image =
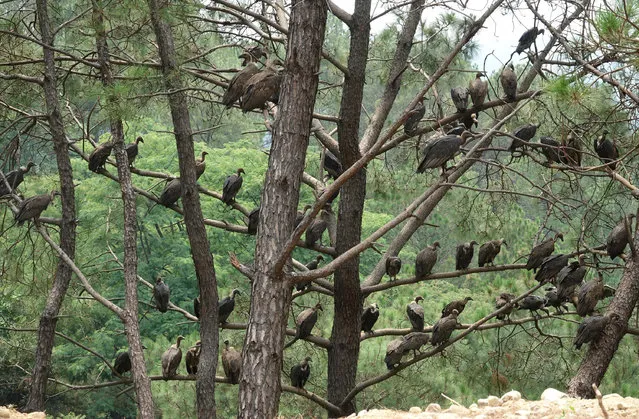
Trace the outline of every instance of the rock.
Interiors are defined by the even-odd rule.
[[[501,400],[502,402],[511,401],[517,401],[521,399],[522,398],[521,393],[515,390],[512,390],[502,395]]]
[[[500,406],[503,402],[498,397],[494,396],[490,395],[492,396],[488,396],[487,401],[489,406]]]
[[[489,406],[488,399],[478,399],[477,404],[480,408],[483,407]]]
[[[451,413],[456,414],[462,416],[469,414],[469,410],[463,406],[453,404],[444,412],[449,413]]]
[[[473,411],[478,410],[478,405],[476,403],[472,403],[469,407],[469,410]]]
[[[359,412],[357,416],[363,416],[366,412],[367,414],[367,410],[363,410]]]
[[[625,410],[629,408],[629,406],[628,406],[622,402],[618,402],[620,403],[617,403],[616,408],[618,410]]]
[[[11,414],[9,409],[8,409],[5,407],[0,407],[0,418],[9,418]]]
[[[569,396],[567,394],[560,391],[552,388],[547,388],[549,389],[544,390],[540,398],[540,400],[548,402],[555,402],[561,399],[566,398]]]
[[[32,412],[27,415],[27,418],[32,419],[46,419],[46,416],[44,412]]]
[[[426,412],[439,412],[441,411],[441,407],[439,404],[435,403],[430,403],[426,408]]]
[[[605,400],[611,398],[621,398],[623,397],[616,393],[610,393],[612,394],[603,395],[603,400]]]
[[[421,413],[422,411],[423,410],[419,407],[415,406],[413,407],[411,407],[408,412],[410,413],[417,414]]]
[[[531,413],[531,411],[523,409],[515,412],[518,415],[524,417],[528,417]]]

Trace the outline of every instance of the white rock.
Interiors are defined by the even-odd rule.
[[[477,404],[480,407],[485,407],[489,405],[488,400],[489,399],[478,399]]]
[[[498,397],[494,396],[490,395],[492,396],[488,396],[487,401],[489,406],[500,406],[503,402]]]
[[[521,399],[522,398],[521,393],[515,390],[512,390],[502,395],[501,399],[503,402],[510,401],[517,401]]]
[[[518,415],[524,417],[528,417],[531,413],[531,411],[523,409],[515,412]]]
[[[469,413],[468,409],[463,406],[452,404],[445,412],[449,413],[453,413],[459,415],[466,415]]]
[[[0,407],[0,418],[9,418],[10,416],[10,410],[5,407]]]
[[[426,411],[429,412],[439,412],[441,411],[441,407],[439,404],[435,403],[431,403],[426,407]]]
[[[481,414],[476,416],[475,415],[474,419],[487,419],[488,417],[488,416]]]
[[[359,416],[363,416],[366,412],[367,414],[367,410],[363,410],[359,412],[358,415]]]
[[[414,406],[415,407],[411,407],[408,412],[410,413],[417,414],[422,412],[422,409],[420,407]]]
[[[27,415],[27,418],[32,419],[46,419],[46,416],[44,412],[32,412]]]
[[[469,406],[469,410],[473,411],[478,409],[478,405],[475,403],[473,403]]]
[[[616,409],[619,410],[625,410],[629,408],[630,407],[621,402],[619,402],[618,404],[617,402]]]
[[[616,393],[610,393],[612,394],[603,395],[603,399],[605,400],[611,398],[621,398],[623,397]]]
[[[547,388],[549,389],[544,390],[540,398],[540,400],[548,402],[554,402],[559,400],[563,398],[567,398],[568,396],[567,394],[560,391],[552,388]]]

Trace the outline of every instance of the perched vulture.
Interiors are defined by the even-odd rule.
[[[143,137],[139,136],[138,136],[134,142],[130,143],[125,146],[125,151],[126,153],[129,166],[133,166],[133,164],[138,154],[139,150],[139,143],[144,143]]]
[[[424,117],[425,113],[424,98],[415,105],[415,106],[409,113],[407,118],[404,124],[404,134],[411,136],[415,132],[422,118]]]
[[[295,228],[298,228],[297,227],[301,222],[305,216],[307,211],[310,209],[311,209],[311,205],[305,205],[302,212],[298,210],[297,212],[294,229]]]
[[[563,240],[563,233],[556,233],[555,236],[548,239],[533,247],[526,264],[526,269],[535,271],[541,266],[544,259],[549,256],[554,252],[555,246],[555,242],[559,239]]]
[[[535,277],[536,280],[541,283],[544,283],[552,281],[554,284],[554,280],[557,275],[568,263],[569,255],[559,254],[549,256],[543,259],[542,263]]]
[[[606,249],[609,256],[612,260],[621,255],[629,241],[633,238],[629,236],[628,231],[632,232],[631,220],[636,216],[633,214],[629,214],[620,221],[613,229],[607,238]]]
[[[231,175],[227,177],[223,185],[223,191],[222,200],[225,204],[230,205],[235,202],[235,198],[242,185],[243,181],[241,174],[246,172],[244,172],[243,168],[238,168],[236,173]]]
[[[403,337],[403,341],[399,349],[404,355],[409,351],[413,350],[414,356],[420,349],[420,348],[428,343],[430,339],[429,333],[419,332],[411,332]]]
[[[481,106],[484,102],[487,95],[488,89],[488,82],[480,78],[485,74],[481,72],[476,72],[476,78],[470,82],[468,90],[472,102],[474,107]]]
[[[175,178],[167,183],[161,194],[159,198],[159,203],[164,206],[168,208],[172,206],[180,199],[181,195],[181,182],[179,178]]]
[[[461,136],[455,135],[446,135],[429,140],[428,142],[422,151],[423,156],[416,171],[418,173],[424,173],[427,169],[431,169],[441,167],[444,173],[447,170],[446,165],[448,161],[454,158],[459,151],[461,146],[472,136],[472,132],[464,131]]]
[[[310,367],[309,363],[312,358],[307,356],[298,364],[292,367],[290,371],[291,385],[297,388],[303,389],[305,384],[310,376]]]
[[[194,313],[195,317],[200,318],[201,310],[201,301],[200,296],[197,296],[193,301],[194,309]]]
[[[515,129],[513,133],[514,138],[508,150],[512,152],[521,147],[525,148],[524,142],[530,142],[534,137],[539,126],[534,124],[526,124]]]
[[[386,273],[392,280],[396,280],[396,275],[401,271],[402,262],[400,258],[396,256],[389,256],[386,260],[385,265],[386,269]]]
[[[500,76],[500,81],[506,97],[509,100],[515,100],[517,91],[517,76],[514,70],[514,65],[510,64],[505,67]]]
[[[568,307],[565,304],[565,300],[560,297],[557,287],[552,287],[547,289],[545,296],[546,302],[546,306],[555,308],[557,314],[563,314],[564,310],[568,311]]]
[[[96,172],[100,169],[104,169],[107,159],[111,153],[114,145],[110,142],[108,142],[97,146],[89,156],[89,170]]]
[[[562,163],[559,152],[561,145],[560,143],[551,137],[547,136],[540,137],[541,150],[542,154],[547,158],[548,163]]]
[[[326,222],[326,228],[328,232],[330,245],[331,247],[335,247],[336,243],[337,235],[337,219],[330,205],[325,205],[321,211],[320,209],[319,218]]]
[[[518,302],[518,310],[529,310],[531,313],[531,315],[538,316],[538,310],[542,310],[548,315],[550,315],[549,311],[545,307],[547,302],[545,298],[535,295],[528,295]]]
[[[330,150],[326,149],[324,156],[324,168],[328,175],[334,179],[337,179],[343,172],[343,168],[341,163],[339,160]]]
[[[164,352],[161,358],[162,364],[162,375],[165,380],[172,377],[176,375],[178,368],[182,358],[182,352],[180,348],[180,344],[183,339],[183,336],[178,336],[175,344],[174,344]]]
[[[17,169],[11,171],[4,175],[6,183],[0,177],[0,197],[8,194],[17,189],[18,186],[23,182],[25,173],[28,173],[31,168],[36,165],[32,162],[28,162],[27,167],[20,167]],[[7,187],[7,182],[9,186],[9,190]]]
[[[576,293],[576,288],[581,285],[586,273],[587,269],[585,265],[585,259],[583,255],[579,255],[579,262],[572,262],[558,273],[556,279],[558,297],[563,301],[575,302],[574,297]]]
[[[570,133],[563,144],[561,150],[560,154],[560,158],[564,164],[571,166],[575,166],[579,167],[581,165],[582,153],[581,143],[580,142],[573,133]]]
[[[473,241],[464,243],[457,246],[456,253],[456,270],[464,270],[468,268],[472,260],[474,253],[474,246],[478,244],[474,239]]]
[[[437,248],[441,246],[437,241],[428,246],[417,254],[415,261],[415,275],[418,280],[422,280],[426,278],[431,272],[437,260]]]
[[[305,243],[308,248],[313,248],[319,240],[321,245],[321,238],[324,232],[327,228],[326,220],[320,218],[316,218],[311,224],[306,231],[305,236]]]
[[[612,141],[612,142],[608,139],[606,137],[609,132],[605,129],[604,129],[601,136],[595,139],[593,146],[595,151],[599,157],[603,164],[608,164],[606,165],[615,171],[617,164],[616,160],[619,159],[619,153],[618,149],[616,145],[616,140]]]
[[[431,343],[433,346],[437,346],[446,343],[449,339],[453,331],[457,325],[457,321],[458,311],[454,309],[448,316],[440,318],[433,327],[432,332]]]
[[[483,244],[480,246],[478,258],[478,266],[481,267],[490,264],[494,266],[494,259],[500,252],[502,244],[508,246],[504,238],[499,240],[493,240]]]
[[[241,370],[241,353],[231,346],[229,346],[229,340],[224,341],[225,346],[222,351],[222,362],[223,368],[225,375],[229,380],[231,384],[238,384],[240,376]]]
[[[126,352],[121,352],[117,354],[116,358],[115,358],[113,367],[116,372],[120,375],[131,370],[132,366],[129,351],[124,351]]]
[[[379,307],[377,303],[374,303],[364,309],[361,318],[361,330],[367,333],[371,333],[373,327],[378,319],[380,314],[379,311]]]
[[[23,200],[17,206],[18,212],[13,216],[19,227],[26,221],[31,219],[35,220],[40,217],[41,213],[46,210],[48,206],[53,200],[56,195],[61,195],[58,191],[53,190],[48,194],[43,194],[30,197]]]
[[[248,218],[248,225],[247,223],[248,230],[248,234],[250,235],[254,235],[258,232],[257,231],[259,220],[259,218],[260,208],[256,208],[249,213]]]
[[[192,347],[186,352],[185,359],[186,370],[189,375],[193,375],[197,374],[198,367],[201,350],[201,342],[202,341],[198,340],[193,347]]]
[[[314,307],[306,309],[299,314],[296,319],[296,332],[294,338],[283,348],[288,348],[299,339],[303,339],[311,335],[311,332],[318,318],[317,310],[322,310],[322,307],[320,303],[317,303]]]
[[[504,307],[516,298],[515,294],[507,293],[502,293],[495,299],[495,308],[498,310]],[[518,307],[518,302],[511,305],[501,313],[496,316],[497,319],[502,320],[508,319],[513,310]]]
[[[199,178],[204,172],[206,168],[205,156],[209,154],[205,151],[204,150],[201,154],[201,158],[196,159],[195,163],[196,179],[200,179]]]
[[[465,128],[469,130],[471,129],[474,124],[476,128],[477,126],[478,128],[478,123],[477,114],[475,113],[468,113],[464,114],[460,119],[460,121],[464,127]]]
[[[594,311],[598,302],[604,298],[604,290],[603,277],[599,274],[595,279],[582,285],[578,293],[578,300],[576,309],[578,316],[584,317],[591,315]]]
[[[264,107],[267,101],[278,102],[280,86],[283,76],[277,71],[276,66],[282,64],[280,60],[276,59],[272,61],[268,59],[265,68],[251,77],[246,83],[240,101],[240,106],[245,113],[254,109]]]
[[[468,302],[473,300],[472,297],[466,297],[461,300],[456,300],[449,303],[442,309],[442,313],[441,318],[445,317],[451,314],[455,310],[459,315],[464,311],[465,307]]]
[[[467,111],[468,105],[468,100],[469,94],[468,89],[460,87],[456,87],[451,89],[451,97],[454,104],[458,113],[463,113]]]
[[[259,61],[260,56],[256,57],[246,51],[237,58],[241,58],[244,60],[242,64],[244,68],[234,75],[230,82],[221,102],[228,110],[238,99],[240,99],[245,89],[247,83],[251,77],[258,73],[259,69],[255,62]]]
[[[573,343],[576,349],[580,350],[583,344],[598,340],[601,334],[611,320],[615,321],[619,319],[619,316],[616,312],[608,315],[602,316],[597,315],[584,319],[579,326]]]
[[[318,268],[320,261],[323,261],[324,259],[322,255],[317,255],[315,259],[305,265],[308,270],[314,270]],[[297,283],[295,288],[299,291],[303,291],[310,285],[312,281],[310,279],[309,281],[305,281]]]
[[[230,295],[226,297],[219,301],[218,306],[218,320],[220,324],[225,324],[227,321],[231,313],[233,312],[235,304],[235,296],[242,293],[237,289],[233,289]]]
[[[156,282],[153,289],[153,297],[157,308],[161,313],[167,312],[170,296],[170,290],[168,286],[163,281],[159,273],[156,278]]]
[[[534,42],[537,36],[544,33],[544,29],[540,29],[533,27],[525,32],[520,38],[518,42],[518,45],[515,51],[518,54],[528,49]]]
[[[417,296],[414,300],[407,305],[406,310],[407,315],[411,323],[413,330],[421,332],[424,328],[424,311],[423,307],[418,302],[423,301],[423,297]]]
[[[388,370],[391,370],[398,365],[399,365],[403,356],[402,348],[401,347],[404,342],[404,338],[399,338],[390,342],[387,346],[386,355],[384,361],[386,364]]]

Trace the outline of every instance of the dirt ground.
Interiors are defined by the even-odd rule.
[[[547,389],[538,401],[528,401],[521,398],[521,394],[516,391],[508,392],[501,397],[491,396],[485,399],[481,399],[469,406],[453,405],[449,408],[443,409],[437,404],[419,407],[411,407],[409,411],[377,410],[363,411],[347,417],[349,418],[386,419],[449,419],[465,418],[486,419],[551,419],[562,418],[566,419],[599,418],[615,418],[639,418],[639,399],[612,394],[604,395],[602,400],[605,412],[601,408],[597,400],[574,399],[554,389]]]
[[[0,418],[3,419],[8,418],[12,419],[16,419],[20,418],[21,419],[25,418],[34,419],[45,419],[45,413],[41,412],[35,412],[27,414],[20,413],[11,406],[5,407],[0,405]]]

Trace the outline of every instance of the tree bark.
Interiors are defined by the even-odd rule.
[[[285,329],[291,302],[291,285],[282,272],[274,269],[278,259],[279,251],[291,235],[296,214],[300,184],[304,168],[313,110],[318,84],[318,74],[327,16],[327,3],[322,0],[293,0],[284,78],[282,84],[278,117],[274,123],[275,130],[262,197],[255,256],[255,272],[252,284],[251,307],[248,326],[244,341],[242,370],[239,399],[238,418],[273,418],[277,414],[281,389],[281,375]]]
[[[138,410],[141,418],[154,418],[154,405],[151,388],[151,382],[147,373],[140,335],[138,319],[137,267],[138,263],[137,250],[136,213],[136,204],[129,167],[127,155],[124,146],[123,122],[119,117],[119,98],[111,88],[114,83],[109,60],[109,53],[103,16],[104,10],[99,0],[92,0],[94,26],[96,31],[96,46],[100,68],[102,82],[109,93],[107,97],[107,104],[110,117],[110,126],[123,202],[124,232],[123,246],[124,250],[125,308],[122,318],[129,345],[129,351],[132,367],[132,375],[135,391]]]
[[[328,351],[328,380],[327,397],[330,402],[342,408],[345,415],[356,412],[355,399],[345,405],[340,406],[342,401],[356,385],[357,370],[360,342],[362,299],[359,276],[359,255],[345,263],[336,270],[334,280],[334,317],[331,338],[331,346]],[[348,65],[348,73],[345,79],[340,108],[340,116],[338,126],[338,135],[341,163],[345,169],[361,158],[359,147],[359,130],[370,35],[370,0],[357,0],[352,18],[349,25],[351,37]],[[361,170],[346,182],[340,190],[341,196],[339,205],[336,252],[338,256],[360,242],[363,210],[366,193],[366,170]]]
[[[67,142],[58,100],[57,81],[53,51],[49,46],[53,46],[53,36],[49,20],[46,0],[36,0],[37,18],[39,25],[43,44],[44,70],[44,81],[43,85],[48,122],[54,145],[61,189],[62,215],[62,221],[60,229],[60,246],[69,257],[73,259],[75,255],[75,202],[72,167],[67,149]],[[25,411],[43,411],[45,406],[46,389],[58,315],[69,285],[71,277],[71,268],[60,258],[56,270],[55,279],[40,320],[38,331],[38,341],[35,357],[35,361],[29,398],[25,407]]]
[[[182,200],[185,222],[198,282],[202,308],[200,319],[200,336],[202,344],[202,350],[198,370],[196,386],[197,406],[198,417],[210,419],[216,417],[215,396],[215,376],[218,354],[218,314],[217,310],[218,298],[214,263],[205,229],[196,181],[195,164],[195,157],[187,98],[177,62],[171,27],[161,18],[167,11],[168,3],[156,0],[148,0],[151,18],[156,35],[164,80],[166,88],[169,93],[168,97],[176,139],[182,188]]]

